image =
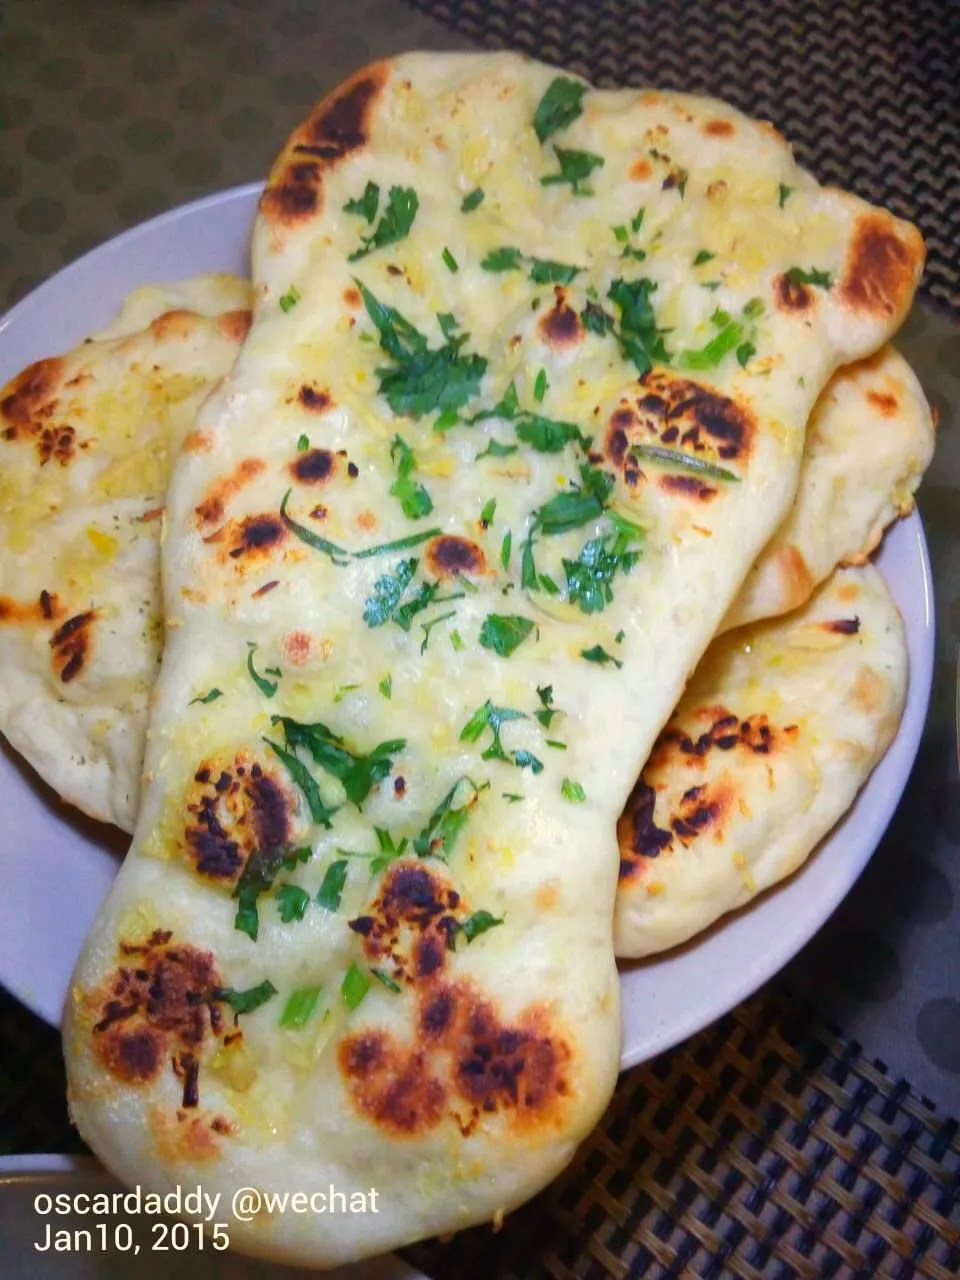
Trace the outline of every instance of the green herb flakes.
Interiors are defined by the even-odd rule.
[[[556,77],[551,83],[537,107],[533,123],[539,141],[542,145],[553,133],[566,128],[582,114],[582,99],[587,90],[586,85],[567,77]]]
[[[467,944],[471,943],[478,937],[495,927],[503,924],[503,917],[496,917],[486,910],[478,910],[461,923],[458,931],[466,940]]]
[[[384,987],[392,993],[397,994],[401,993],[402,989],[400,985],[384,970],[380,968],[372,968],[371,973]]]
[[[291,993],[287,1000],[279,1021],[280,1027],[290,1030],[300,1029],[308,1023],[315,1011],[322,989],[320,985],[296,989]]]
[[[785,273],[785,279],[792,285],[806,284],[828,290],[832,288],[833,281],[831,276],[828,272],[814,268],[807,270],[794,266]]]
[[[348,862],[343,859],[338,859],[330,864],[327,868],[316,896],[316,903],[331,913],[337,912],[340,906],[348,869]]]
[[[193,705],[197,703],[205,705],[209,704],[223,696],[222,692],[219,688],[215,687],[209,690],[206,694],[198,696],[190,700],[188,705]]]
[[[379,681],[378,688],[383,697],[390,701],[392,697],[392,675],[388,675]]]
[[[568,778],[564,778],[561,785],[561,794],[563,799],[571,803],[580,804],[586,802],[586,795],[584,789],[580,783]]]
[[[419,204],[417,193],[413,188],[395,186],[390,188],[387,206],[371,235],[363,239],[361,247],[349,256],[348,261],[356,261],[381,248],[402,240],[409,234],[417,213]]]
[[[278,887],[275,896],[280,914],[281,922],[286,923],[302,920],[310,901],[310,895],[299,886],[287,882]]]
[[[593,172],[604,165],[604,157],[591,152],[565,149],[555,145],[553,149],[559,165],[559,170],[540,179],[541,185],[569,184],[574,195],[588,196],[593,194],[593,189],[586,181]]]
[[[371,986],[370,979],[358,968],[356,964],[352,963],[343,980],[340,989],[343,1000],[348,1010],[353,1011],[358,1007],[365,997]]]
[[[502,657],[509,657],[530,634],[538,629],[530,619],[517,615],[506,615],[488,614],[482,625],[479,636],[479,642],[482,647],[493,651]]]
[[[624,664],[610,654],[598,644],[588,649],[580,651],[581,657],[590,662],[601,665],[614,664],[619,670]]]
[[[445,247],[442,252],[442,258],[445,264],[451,273],[457,273],[459,269],[458,263],[449,249]]]
[[[480,188],[475,188],[465,196],[461,204],[461,211],[465,213],[473,212],[485,199],[485,192]]]
[[[414,480],[411,475],[416,465],[414,452],[398,433],[392,441],[390,451],[391,461],[397,466],[397,478],[389,491],[391,495],[399,499],[403,513],[410,519],[414,520],[422,518],[432,513],[433,503],[425,487]]]
[[[310,447],[309,437],[305,434],[301,434],[298,439],[297,448],[298,452],[306,452]]]
[[[265,980],[258,985],[241,991],[233,988],[216,987],[213,993],[214,998],[229,1004],[236,1015],[246,1014],[254,1011],[276,995],[278,991],[269,980]]]
[[[461,777],[447,793],[433,812],[425,826],[413,841],[414,850],[420,857],[433,856],[447,858],[452,854],[459,835],[469,816],[469,812],[479,799],[480,790],[468,777]]]
[[[238,903],[234,924],[237,930],[245,933],[255,942],[258,937],[259,926],[258,903],[259,897],[269,891],[281,869],[294,870],[297,865],[307,861],[311,855],[309,847],[290,850],[255,851],[246,862],[232,894]]]
[[[780,210],[784,208],[786,201],[793,192],[794,188],[781,183],[778,189],[778,201]]]
[[[296,286],[291,285],[287,291],[283,294],[279,300],[280,309],[285,313],[289,313],[297,304],[301,299],[302,296]]]
[[[376,216],[379,202],[380,190],[378,184],[368,180],[363,194],[360,198],[348,200],[343,207],[346,212],[360,216],[368,223],[372,223]]]
[[[253,660],[258,647],[256,643],[248,641],[247,670],[260,692],[266,697],[271,698],[276,694],[278,686],[278,680],[268,680],[256,671]]]
[[[696,267],[711,261],[715,258],[715,254],[706,250],[700,250],[693,259],[693,266]]]

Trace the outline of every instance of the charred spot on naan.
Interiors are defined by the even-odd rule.
[[[56,594],[43,590],[37,599],[32,601],[19,601],[9,597],[0,597],[0,625],[43,625],[49,622],[58,622],[67,611]]]
[[[776,755],[786,749],[797,738],[798,730],[796,724],[778,728],[770,724],[768,714],[760,712],[743,719],[721,706],[706,706],[686,714],[685,719],[697,726],[704,724],[709,726],[697,734],[697,727],[690,730],[672,720],[661,733],[654,746],[644,775],[655,787],[661,771],[685,762],[690,767],[703,766],[713,754],[735,751],[746,757],[754,755]]]
[[[186,818],[181,838],[183,851],[198,873],[232,888],[251,856],[258,851],[282,848],[291,845],[297,807],[295,798],[284,778],[246,752],[239,752],[231,761],[205,760],[197,769],[184,797],[183,808]]]
[[[916,280],[923,266],[925,251],[922,237],[916,228],[896,221],[891,215],[879,210],[872,210],[859,216],[847,256],[839,291],[840,300],[854,312],[872,314],[881,319],[886,320],[899,314],[909,305]]]
[[[749,462],[756,428],[753,414],[748,407],[712,389],[662,369],[653,369],[640,379],[638,393],[621,398],[608,419],[603,448],[606,458],[621,472],[634,472],[633,484],[642,476],[630,451],[635,446],[645,445],[689,453],[704,461],[722,465],[734,463],[745,469]],[[669,464],[664,463],[662,479],[671,481],[663,489],[681,496],[692,496],[696,501],[710,500],[719,490],[697,476],[695,485],[673,483],[679,476],[669,471]]]
[[[89,442],[79,440],[75,426],[64,419],[60,396],[68,370],[66,360],[58,357],[39,361],[19,373],[0,393],[0,437],[12,443],[17,442],[32,443],[41,466],[53,461],[65,467],[73,461],[79,449],[86,448]],[[78,382],[82,375],[72,380]]]
[[[476,542],[458,535],[442,535],[431,540],[427,545],[425,553],[426,566],[436,578],[453,578],[460,574],[475,575],[483,574],[486,569],[486,562],[483,550]]]
[[[860,617],[855,617],[829,620],[818,624],[825,632],[847,636],[858,635],[860,628]]]
[[[219,1139],[234,1132],[234,1125],[221,1115],[197,1114],[196,1110],[178,1109],[174,1115],[159,1107],[151,1107],[147,1114],[147,1122],[160,1160],[175,1164],[188,1163],[191,1167],[211,1161],[220,1155],[221,1145]]]
[[[260,203],[260,215],[275,228],[293,228],[318,215],[323,207],[323,175],[366,146],[369,139],[371,115],[389,76],[389,63],[379,62],[362,69],[316,106],[304,122],[293,134],[271,173]]]
[[[231,473],[217,480],[210,486],[195,509],[199,524],[205,526],[216,524],[224,518],[227,505],[235,496],[265,470],[265,462],[256,458],[247,458],[242,460]]]
[[[469,913],[459,893],[435,869],[415,863],[400,862],[393,865],[384,877],[379,894],[362,915],[348,922],[351,930],[361,938],[365,955],[374,966],[388,964],[395,980],[413,984],[428,981],[444,968],[463,917]]]
[[[642,775],[635,785],[617,825],[617,835],[621,855],[619,878],[621,882],[637,877],[648,859],[653,859],[672,847],[673,837],[671,831],[657,826],[654,817],[656,802],[656,793]]]
[[[220,986],[215,960],[212,954],[190,945],[174,943],[171,931],[158,929],[142,942],[120,942],[117,966],[98,991],[86,994],[85,1002],[93,1019],[92,1042],[97,1059],[113,1075],[127,1084],[142,1085],[155,1080],[168,1060],[174,1060],[177,1071],[186,1073],[184,1106],[195,1105],[198,1098],[197,1074],[200,1052],[206,1041],[222,1036],[226,1024],[216,994]]]
[[[242,573],[263,568],[287,540],[287,532],[280,517],[272,513],[264,513],[228,520],[220,529],[204,538],[205,543],[218,547],[218,561],[224,565],[233,564],[238,572]]]
[[[252,322],[252,311],[245,309],[239,309],[229,312],[225,312],[218,316],[216,323],[222,335],[230,341],[239,345],[247,338]]]
[[[334,477],[337,471],[338,463],[337,455],[327,448],[312,448],[300,454],[290,465],[289,471],[295,481],[301,485],[318,486],[326,483]]]
[[[881,417],[890,419],[897,415],[899,408],[899,402],[896,396],[888,391],[880,391],[871,388],[866,393],[866,398],[871,407],[877,411]]]
[[[420,994],[416,1037],[413,1045],[405,1045],[385,1029],[370,1029],[345,1037],[338,1050],[339,1067],[357,1111],[390,1134],[411,1136],[429,1132],[446,1120],[468,1138],[485,1117],[503,1116],[510,1128],[520,1132],[545,1131],[560,1123],[573,1091],[570,1079],[571,1048],[544,1009],[534,1006],[524,1011],[514,1024],[504,1019],[489,998],[468,980],[434,982]]]
[[[777,276],[774,282],[775,304],[778,310],[787,313],[800,313],[811,309],[814,305],[814,293],[808,285],[792,276],[788,272]]]
[[[723,838],[726,819],[731,812],[737,796],[736,782],[725,772],[719,779],[689,788],[682,796],[670,818],[671,827],[684,847],[688,847],[698,837],[710,835],[719,840]]]
[[[675,474],[668,474],[658,478],[658,487],[666,493],[677,496],[688,497],[700,502],[708,502],[717,496],[718,489],[694,476]]]
[[[95,608],[68,618],[55,632],[49,642],[52,652],[52,662],[55,671],[62,683],[70,683],[83,671],[91,652],[93,640],[93,626],[98,616]]]
[[[550,310],[539,319],[538,326],[539,335],[545,344],[557,350],[568,350],[581,341],[586,333],[576,309],[568,303],[566,290],[558,284],[554,289],[555,300]]]
[[[300,406],[310,412],[320,414],[332,407],[334,403],[329,391],[319,388],[313,384],[304,383],[299,388],[296,399]]]

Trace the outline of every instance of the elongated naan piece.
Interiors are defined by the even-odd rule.
[[[0,390],[0,732],[65,799],[92,816],[132,831],[137,809],[147,706],[164,642],[159,585],[159,521],[174,458],[204,398],[231,366],[249,324],[249,284],[231,277],[213,276],[171,286],[153,286],[132,296],[108,336],[31,365]],[[184,300],[206,311],[179,308]]]
[[[292,136],[268,179],[253,237],[254,324],[231,375],[203,409],[171,483],[164,560],[167,641],[149,734],[143,797],[133,846],[82,954],[64,1023],[71,1112],[87,1142],[121,1178],[159,1189],[201,1176],[206,1191],[379,1188],[381,1212],[361,1218],[266,1214],[229,1230],[239,1249],[323,1267],[497,1216],[533,1194],[567,1163],[606,1105],[618,1071],[620,1012],[611,932],[619,863],[615,822],[656,737],[753,561],[794,500],[807,416],[835,366],[878,348],[905,315],[921,268],[922,244],[914,229],[799,172],[780,136],[718,103],[673,95],[599,92],[514,55],[428,55],[375,64],[335,90]]]
[[[721,631],[791,611],[802,605],[839,563],[862,563],[879,542],[888,524],[913,509],[914,495],[934,453],[935,430],[932,412],[917,378],[904,359],[890,347],[837,373],[823,393],[809,423],[797,497],[790,513],[756,563],[721,626]]]
[[[616,954],[627,959],[649,956],[683,942],[793,873],[844,814],[896,735],[906,696],[908,669],[903,623],[878,571],[869,566],[837,570],[806,605],[785,617],[732,631],[710,646],[672,718],[661,733],[618,826],[621,861],[615,932]]]

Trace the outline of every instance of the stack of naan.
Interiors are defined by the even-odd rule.
[[[120,1178],[159,1190],[200,1178],[207,1192],[380,1189],[377,1215],[268,1214],[229,1228],[233,1243],[250,1254],[324,1267],[501,1216],[554,1178],[601,1115],[618,1074],[620,1019],[616,957],[644,957],[680,943],[792,872],[844,812],[896,733],[908,679],[902,620],[868,556],[890,521],[906,511],[933,450],[932,416],[913,373],[887,343],[909,310],[923,263],[915,228],[802,172],[778,132],[712,100],[648,91],[601,92],[550,67],[508,55],[410,55],[364,69],[317,106],[287,142],[269,177],[253,231],[252,313],[245,283],[210,279],[135,296],[115,332],[27,370],[2,394],[0,729],[70,801],[133,832],[133,844],[79,962],[63,1028],[72,1114],[85,1139]]]

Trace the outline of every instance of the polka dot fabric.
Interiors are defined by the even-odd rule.
[[[211,191],[263,177],[284,136],[319,95],[364,61],[415,47],[441,49],[514,43],[555,60],[568,54],[567,28],[577,37],[575,69],[609,81],[609,47],[590,37],[590,23],[558,20],[559,1],[545,5],[544,45],[528,4],[405,4],[395,0],[129,0],[125,3],[6,0],[0,38],[0,309],[14,302],[69,261],[129,226]],[[790,967],[785,980],[808,995],[820,1011],[947,1113],[960,1114],[960,785],[957,770],[955,700],[960,622],[960,332],[942,315],[916,309],[901,340],[939,414],[941,441],[919,499],[933,558],[938,616],[938,671],[924,744],[904,801],[873,862],[837,915]],[[859,170],[869,149],[859,123],[847,143],[839,97],[829,129],[831,178]],[[895,148],[888,157],[898,211],[916,217],[909,153]],[[941,239],[957,235],[945,200],[931,204],[924,194],[923,221]],[[710,67],[695,62],[684,76],[671,64],[661,82],[705,89]],[[960,153],[946,146],[941,157],[943,190],[960,190]],[[791,23],[774,22],[766,54],[771,66],[789,49]],[[868,109],[890,106],[891,85],[878,80],[876,104],[865,72],[859,92]],[[665,0],[671,23],[706,24],[694,7]],[[960,303],[946,272],[937,268],[935,297],[943,308]],[[816,53],[818,95],[831,83],[828,41]],[[958,42],[948,30],[940,52],[948,61]],[[883,3],[866,4],[874,22]],[[656,69],[643,65],[644,78],[656,81]],[[960,83],[960,54],[954,62],[954,84]],[[844,68],[855,54],[845,42]],[[587,0],[568,6],[581,15]]]

